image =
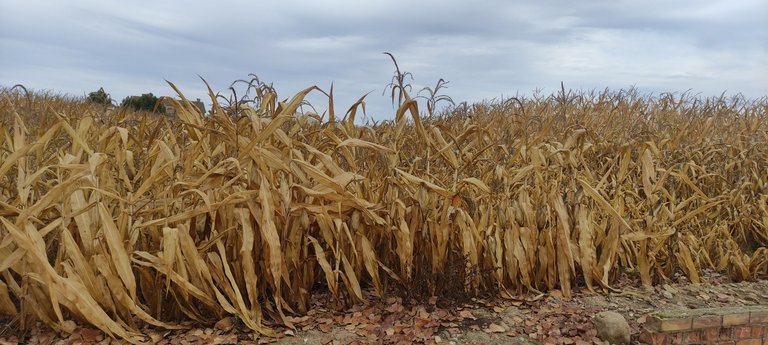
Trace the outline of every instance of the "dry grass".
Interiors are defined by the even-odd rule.
[[[71,331],[76,322],[92,324],[112,336],[141,343],[140,325],[175,328],[182,319],[210,323],[232,313],[253,330],[270,335],[273,322],[290,324],[287,315],[306,313],[312,288],[321,284],[343,303],[364,301],[363,289],[371,287],[382,295],[390,287],[413,289],[424,295],[497,291],[503,295],[535,294],[556,288],[569,297],[574,289],[609,291],[619,270],[636,272],[645,284],[660,283],[680,270],[695,284],[703,268],[729,272],[736,280],[763,277],[768,273],[768,102],[740,99],[696,99],[684,96],[643,97],[632,91],[568,94],[474,105],[422,120],[415,102],[406,94],[394,120],[367,126],[354,126],[355,105],[346,115],[328,114],[333,123],[320,124],[316,115],[295,115],[309,88],[282,104],[272,88],[262,87],[253,103],[224,108],[214,104],[211,117],[202,117],[190,103],[178,104],[178,121],[141,114],[110,111],[71,99],[7,89],[0,91],[0,315],[14,316],[22,330],[38,319],[59,331]]]

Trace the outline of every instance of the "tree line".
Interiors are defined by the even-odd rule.
[[[164,113],[165,110],[163,106],[158,105],[158,97],[150,93],[146,93],[139,96],[128,96],[123,99],[119,106],[136,110],[142,110],[151,112]],[[116,105],[110,95],[101,87],[97,90],[89,93],[85,101],[106,106]]]

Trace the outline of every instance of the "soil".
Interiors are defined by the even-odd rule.
[[[703,284],[690,284],[684,277],[677,277],[676,281],[644,288],[633,277],[621,276],[617,285],[620,292],[605,293],[592,293],[585,289],[578,291],[572,299],[565,299],[558,290],[524,300],[498,298],[475,298],[463,303],[432,298],[422,304],[396,297],[376,298],[368,291],[369,303],[355,305],[347,309],[336,308],[329,296],[319,293],[313,297],[312,308],[306,316],[290,318],[296,328],[274,326],[279,337],[265,337],[249,331],[233,318],[224,319],[213,325],[192,327],[185,331],[143,330],[151,339],[152,344],[284,344],[288,345],[394,344],[600,344],[591,320],[599,312],[609,310],[621,313],[628,321],[632,330],[632,344],[638,344],[639,327],[645,322],[646,315],[653,311],[755,305],[768,305],[768,280],[745,282],[733,282],[719,274],[708,272],[703,275]],[[13,320],[0,320],[0,344],[12,343],[47,344],[124,343],[104,337],[100,331],[85,327],[78,328],[73,334],[61,336],[43,328],[31,331],[21,338],[12,331]]]

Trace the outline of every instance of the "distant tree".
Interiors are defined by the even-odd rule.
[[[161,105],[156,107],[158,101],[158,97],[154,96],[151,92],[147,94],[143,94],[140,96],[129,96],[124,99],[121,103],[121,107],[129,107],[136,110],[155,111],[155,112],[164,113],[164,109]]]
[[[86,99],[87,103],[88,102],[104,105],[112,105],[112,99],[110,95],[104,91],[103,87],[100,87],[99,90],[89,93]]]

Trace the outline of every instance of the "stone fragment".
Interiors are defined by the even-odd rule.
[[[620,313],[609,311],[598,313],[593,320],[598,338],[611,344],[629,344],[630,340],[630,328],[625,318]]]

